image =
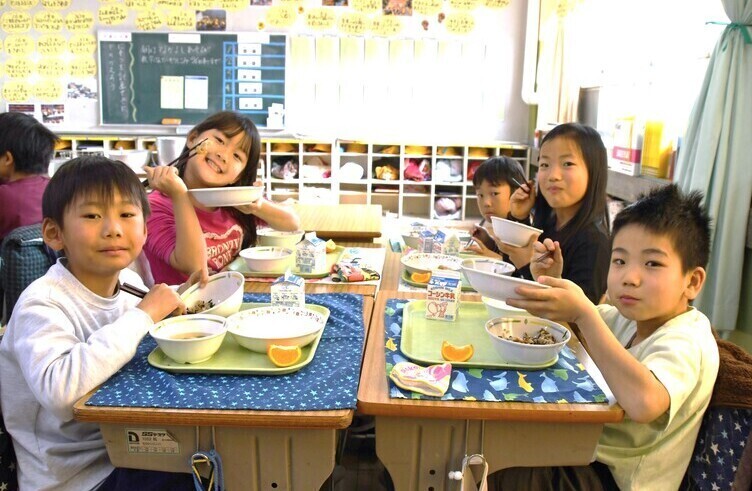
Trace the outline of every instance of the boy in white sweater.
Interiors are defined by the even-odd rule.
[[[165,285],[156,285],[142,300],[120,291],[120,282],[127,282],[143,287],[141,279],[126,267],[140,254],[146,238],[145,218],[149,213],[149,205],[143,187],[137,177],[125,164],[100,157],[77,158],[65,164],[52,178],[43,196],[43,236],[46,244],[65,255],[42,277],[34,282],[23,292],[14,309],[0,348],[0,402],[6,426],[12,438],[18,461],[18,476],[21,489],[45,490],[134,489],[157,489],[192,489],[192,477],[188,474],[174,474],[112,468],[98,425],[73,420],[72,407],[77,400],[105,381],[133,357],[140,342],[151,326],[173,312],[182,312],[185,308],[176,292]]]

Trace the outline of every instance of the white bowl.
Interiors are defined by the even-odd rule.
[[[241,250],[239,254],[244,260],[251,271],[262,272],[275,272],[284,270],[287,266],[292,266],[292,262],[294,257],[293,250],[288,248],[263,246],[261,247],[255,247]]]
[[[261,198],[264,188],[261,186],[237,186],[233,187],[205,188],[190,189],[189,192],[201,205],[209,207],[226,207],[243,205],[252,203]]]
[[[493,216],[491,218],[493,227],[494,235],[501,241],[508,244],[519,247],[527,246],[531,239],[537,238],[543,231],[539,229],[517,222]]]
[[[157,342],[159,346],[165,354],[174,360],[181,363],[197,363],[208,360],[219,349],[226,334],[226,319],[217,315],[201,314],[196,314],[168,318],[154,325],[150,330],[150,334]]]
[[[200,288],[198,283],[191,286],[180,297],[188,309],[194,308],[198,302],[203,301],[205,302],[212,301],[213,305],[211,308],[197,313],[218,315],[223,317],[227,317],[237,312],[242,303],[245,278],[240,272],[232,272],[223,272],[210,276],[208,282],[205,287]]]
[[[456,271],[460,271],[461,261],[459,257],[440,254],[413,252],[402,257],[401,262],[409,273],[427,273],[437,269],[447,269]]]
[[[529,286],[535,288],[545,289],[551,287],[536,282],[509,276],[515,269],[513,265],[502,261],[488,258],[479,258],[477,259],[466,259],[462,261],[461,268],[471,286],[481,295],[492,299],[506,301],[510,298],[515,299],[522,298],[513,290],[519,286]]]
[[[540,365],[554,360],[571,336],[570,332],[560,324],[543,318],[524,316],[511,316],[491,319],[485,324],[485,328],[497,352],[502,359],[509,362],[530,365]],[[547,345],[527,344],[507,339],[510,335],[521,339],[525,333],[532,337],[542,329],[550,333],[554,338],[556,343]]]
[[[129,166],[136,174],[143,175],[146,173],[143,169],[144,165],[148,163],[150,158],[150,151],[146,150],[111,150],[104,155],[111,160],[118,160]]]
[[[325,327],[327,317],[322,314],[305,308],[282,306],[269,306],[243,310],[228,318],[227,329],[239,344],[254,352],[265,353],[271,344],[286,346],[304,346],[312,342],[320,331]]]
[[[499,317],[518,316],[530,315],[526,310],[510,306],[503,301],[487,297],[482,297],[482,302],[484,303],[490,319]]]
[[[268,229],[260,229],[257,231],[258,243],[259,246],[273,246],[291,249],[303,238],[305,232],[301,230],[297,231],[279,231],[267,228]]]
[[[160,165],[167,165],[178,157],[184,149],[186,142],[186,137],[157,137],[156,142],[157,157]]]

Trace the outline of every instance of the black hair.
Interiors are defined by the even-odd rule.
[[[251,186],[256,181],[261,149],[261,141],[257,128],[250,118],[239,113],[231,111],[221,111],[211,115],[193,128],[189,133],[189,138],[194,138],[206,131],[213,129],[220,131],[229,138],[234,138],[237,134],[244,133],[240,146],[248,157],[246,164],[238,179],[232,186]],[[229,213],[238,221],[243,230],[243,248],[255,245],[257,236],[256,231],[256,217],[251,214],[246,214],[235,208],[228,208]],[[187,162],[178,166],[180,178],[184,177]],[[187,142],[183,152],[187,153]]]
[[[14,160],[15,170],[26,174],[47,174],[50,161],[53,157],[55,144],[59,140],[57,136],[41,123],[31,116],[18,112],[0,113],[0,156],[10,151]]]
[[[541,149],[546,142],[559,138],[568,139],[577,145],[581,153],[588,172],[588,182],[582,202],[575,216],[564,225],[560,231],[562,248],[566,247],[567,242],[582,229],[592,223],[608,236],[607,192],[608,163],[607,152],[599,133],[591,127],[577,123],[565,123],[557,126],[547,133],[541,142]],[[533,225],[538,228],[545,229],[555,226],[555,214],[542,193],[538,192],[535,200]]]
[[[492,186],[500,186],[506,184],[510,187],[512,193],[519,187],[515,182],[516,180],[521,183],[527,182],[521,163],[514,159],[506,156],[490,157],[477,168],[473,176],[473,185],[477,188],[485,181],[489,182]]]
[[[671,241],[681,260],[684,274],[697,267],[706,267],[709,259],[711,219],[702,205],[703,196],[700,191],[694,191],[684,194],[676,184],[670,184],[662,187],[653,189],[625,208],[614,218],[612,240],[622,228],[628,225],[638,225],[655,234],[666,235]]]
[[[123,199],[128,199],[141,208],[145,219],[150,215],[150,207],[144,187],[132,169],[122,162],[109,159],[102,156],[85,156],[72,159],[61,166],[52,177],[44,192],[42,200],[42,209],[43,217],[51,219],[60,227],[64,227],[63,218],[66,209],[78,199],[92,195],[102,199],[102,201],[111,203],[117,191]]]

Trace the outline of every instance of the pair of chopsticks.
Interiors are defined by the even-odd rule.
[[[208,137],[203,139],[191,147],[185,147],[178,157],[173,160],[165,165],[168,167],[182,164],[182,163],[186,162],[191,158],[196,155],[197,151],[196,151],[202,144],[208,140]],[[145,187],[148,186],[148,179],[141,182]]]
[[[546,259],[553,256],[554,252],[554,250],[548,250],[533,260],[533,262],[537,263],[541,262]]]
[[[122,283],[120,286],[120,290],[139,298],[143,298],[149,292],[139,288],[128,283]]]

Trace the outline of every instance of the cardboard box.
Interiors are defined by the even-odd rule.
[[[610,170],[631,176],[636,176],[640,175],[641,164],[637,163],[624,161],[613,158],[608,158],[608,167]]]
[[[612,158],[626,162],[641,163],[642,143],[642,134],[633,117],[628,118],[622,118],[617,120],[614,127],[613,139]]]

